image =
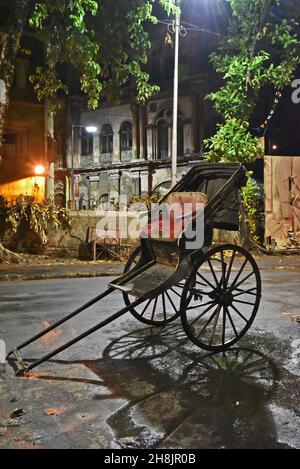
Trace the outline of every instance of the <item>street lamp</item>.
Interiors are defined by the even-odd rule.
[[[37,165],[34,170],[36,176],[41,176],[45,175],[45,171],[46,171],[44,166],[42,165]]]
[[[179,42],[181,26],[180,22],[181,18],[180,1],[181,0],[177,0],[176,5],[178,7],[175,14],[175,27],[174,25],[175,33],[175,48],[174,71],[174,79],[173,102],[173,121],[172,144],[172,165],[171,182],[171,186],[174,187],[177,182],[177,135],[178,113],[178,76],[179,54]]]
[[[74,186],[74,129],[77,128],[81,128],[85,129],[87,133],[93,134],[97,132],[98,130],[97,126],[91,125],[86,126],[80,125],[72,124],[71,145],[71,174],[70,195],[69,206],[70,210],[75,208]]]
[[[180,36],[184,37],[187,33],[187,29],[181,25],[181,11],[180,6],[181,0],[176,0],[175,22],[168,31],[175,34],[175,46],[174,69],[174,81],[173,104],[173,120],[172,143],[172,168],[171,187],[175,186],[177,182],[177,135],[178,113],[178,86],[179,76],[178,72],[179,64],[179,44]],[[201,28],[196,26],[192,28],[195,32],[196,30],[210,34],[220,37],[221,34]]]

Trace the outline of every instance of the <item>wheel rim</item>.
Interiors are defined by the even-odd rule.
[[[261,294],[261,281],[259,271],[255,261],[249,253],[239,246],[225,245],[210,250],[201,262],[195,267],[186,283],[182,299],[182,323],[187,334],[195,344],[207,350],[220,351],[225,350],[235,343],[247,332],[255,317],[259,306]]]
[[[162,326],[171,323],[181,315],[181,304],[182,292],[184,288],[184,280],[151,300],[147,300],[136,308],[130,307],[130,311],[134,317],[143,323],[150,325]],[[124,273],[128,272],[138,264],[141,253],[141,249],[139,246],[131,255],[125,267]],[[123,295],[126,306],[130,306],[135,298],[123,292]]]

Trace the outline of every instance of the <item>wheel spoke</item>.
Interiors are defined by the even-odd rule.
[[[187,307],[186,310],[192,310],[197,309],[201,307],[209,305],[213,303],[216,303],[216,300],[211,300],[211,301],[204,303],[199,304],[192,306]]]
[[[248,301],[238,300],[234,299],[234,303],[235,302],[248,305],[255,306],[255,303],[247,302]]]
[[[253,271],[249,274],[237,284],[234,286],[232,285],[229,290],[229,292],[232,292],[233,291],[239,286],[247,280],[256,273]]]
[[[221,308],[220,304],[219,306],[218,304],[217,313],[218,314],[216,314],[214,322],[212,331],[211,336],[209,343],[209,345],[213,345],[212,344],[216,329],[220,314]]]
[[[205,325],[201,330],[199,334],[198,332],[198,337],[200,337],[205,330],[215,317],[217,315],[220,308],[219,304],[216,309],[215,309],[213,313]]]
[[[181,298],[181,296],[177,291],[176,293],[176,289],[175,291],[173,287],[169,289],[171,290],[171,291],[179,297]]]
[[[196,322],[200,319],[209,311],[218,303],[215,301],[213,301],[213,302],[209,307],[193,320],[190,324],[191,326],[195,324],[195,322]]]
[[[233,296],[234,298],[240,296],[244,294],[248,294],[250,295],[257,296],[256,293],[252,293],[255,291],[257,291],[257,287],[253,287],[253,288],[247,290],[235,289],[241,292],[234,295]]]
[[[165,299],[165,293],[163,293],[162,296],[163,312],[164,316],[164,320],[167,320],[166,306]]]
[[[152,312],[151,321],[155,320],[154,319],[154,317],[155,313],[158,300],[158,297],[156,297],[155,300]]]
[[[192,286],[189,290],[192,294],[196,294],[208,296],[212,293],[211,291],[207,292],[209,291],[204,291],[200,289],[193,287]],[[198,283],[197,281],[196,283]]]
[[[226,289],[229,281],[229,280],[232,268],[236,253],[236,251],[234,250],[232,255],[230,261],[227,272],[225,283],[225,284]]]
[[[211,263],[210,259],[207,260],[207,261],[210,268],[211,272],[213,276],[217,287],[219,286],[219,282],[216,276],[215,272]]]
[[[168,292],[167,290],[166,293],[166,294],[169,300],[169,301],[171,304],[173,308],[173,310],[175,311],[176,315],[178,311],[176,307],[173,302],[173,301]]]
[[[208,287],[207,286],[209,285],[206,283],[200,282],[197,280],[196,279],[196,283],[202,286]]]
[[[227,264],[225,262],[224,257],[224,253],[222,249],[221,251],[221,257],[222,273],[222,280],[219,284],[223,286],[223,288],[226,288],[225,282],[226,276],[226,270]]]
[[[247,323],[248,323],[248,320],[244,317],[242,313],[240,313],[240,311],[232,304],[229,306],[234,309],[237,314]]]
[[[236,284],[236,283],[240,277],[248,261],[247,257],[244,261],[240,270],[236,276],[231,286],[232,291],[233,289]]]
[[[215,290],[215,286],[214,286],[204,277],[198,272],[197,271],[197,275],[205,281],[208,286],[209,286],[214,290]]]
[[[237,337],[239,336],[236,329],[230,313],[227,306],[225,306],[225,309],[227,314],[233,330],[235,334],[236,338]]]
[[[142,312],[141,313],[141,317],[143,317],[148,307],[152,301],[152,299],[150,299],[147,303]]]

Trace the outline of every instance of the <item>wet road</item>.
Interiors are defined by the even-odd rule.
[[[128,314],[61,354],[52,362],[42,365],[32,373],[29,379],[15,378],[11,367],[7,365],[0,378],[0,448],[291,448],[300,448],[300,323],[296,320],[299,315],[299,271],[263,271],[263,298],[259,313],[251,329],[235,348],[224,354],[209,355],[200,350],[187,339],[178,320],[165,328],[154,328],[142,324]],[[30,336],[104,289],[109,279],[93,279],[34,281],[0,284],[0,339],[5,339],[8,349]],[[50,348],[59,346],[67,339],[100,321],[123,305],[120,294],[114,294],[55,332],[51,333],[36,346],[29,347],[26,357],[38,357]]]

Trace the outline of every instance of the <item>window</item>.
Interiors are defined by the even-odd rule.
[[[120,131],[121,151],[127,151],[132,149],[132,126],[131,122],[125,121],[127,122],[122,123]]]
[[[167,122],[163,119],[160,119],[157,125],[158,146],[158,158],[161,159],[168,158],[168,147],[169,149],[168,142],[168,126]]]
[[[81,155],[87,156],[88,155],[93,155],[93,135],[92,135],[84,130],[83,129],[81,136]]]
[[[113,132],[112,128],[109,124],[105,124],[102,128],[101,137],[101,153],[112,153],[113,151]]]
[[[170,157],[170,152],[172,145],[172,138],[171,133],[168,129],[172,130],[173,118],[173,110],[169,108],[166,108],[159,113],[155,121],[156,125],[156,133],[157,145],[156,150],[158,159],[164,159]],[[182,113],[178,110],[177,144],[177,152],[178,156],[184,156],[184,125]]]
[[[17,59],[16,64],[16,66],[15,85],[17,89],[26,90],[28,86],[28,61],[20,59]]]
[[[181,118],[178,118],[177,135],[177,152],[178,156],[183,156],[184,154],[184,129],[183,122]]]
[[[11,132],[7,132],[3,137],[3,145],[2,149],[3,155],[6,158],[15,158],[18,156],[17,151],[17,145],[18,137],[16,133]]]

